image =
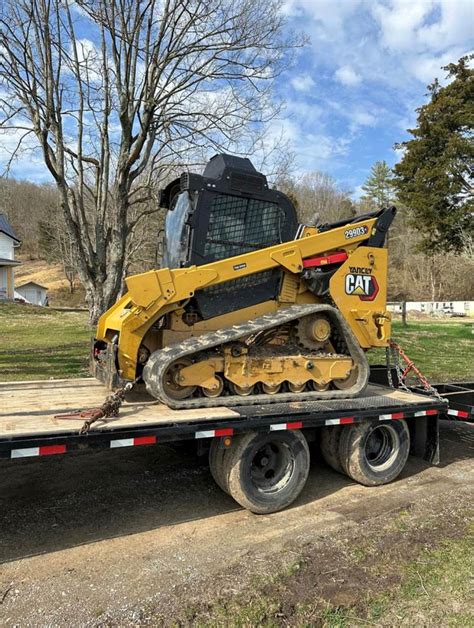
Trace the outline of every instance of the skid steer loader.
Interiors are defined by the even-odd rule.
[[[149,393],[172,408],[242,405],[352,397],[362,393],[368,382],[369,369],[365,351],[372,347],[387,347],[390,337],[390,315],[386,308],[387,260],[385,238],[396,211],[393,207],[334,223],[315,226],[298,225],[295,207],[286,195],[269,187],[265,176],[255,170],[250,160],[222,154],[212,158],[201,175],[186,173],[169,184],[161,193],[161,206],[167,209],[162,268],[126,278],[128,292],[100,318],[94,348],[95,374],[111,387],[143,380]]]

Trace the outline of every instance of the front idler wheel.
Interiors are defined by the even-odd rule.
[[[182,400],[192,396],[196,389],[196,386],[184,386],[180,385],[180,371],[184,368],[191,365],[192,361],[186,358],[180,358],[171,364],[168,368],[164,376],[163,383],[163,387],[167,395],[172,398],[178,400]]]

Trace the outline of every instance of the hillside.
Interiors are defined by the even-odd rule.
[[[18,266],[15,271],[15,287],[31,281],[36,282],[48,288],[49,305],[53,307],[59,306],[66,307],[85,307],[84,291],[81,285],[77,281],[77,286],[71,295],[68,282],[65,278],[60,264],[50,264],[43,260],[33,260],[19,256],[22,266]]]

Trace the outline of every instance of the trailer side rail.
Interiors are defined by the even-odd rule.
[[[241,418],[230,420],[226,418],[203,422],[181,423],[131,428],[112,428],[105,430],[92,431],[84,435],[69,432],[31,437],[16,437],[0,441],[0,458],[15,459],[68,453],[89,448],[113,448],[151,445],[184,440],[195,440],[231,436],[251,430],[257,431],[298,430],[327,426],[353,424],[367,419],[380,422],[414,418],[434,417],[445,411],[445,404],[431,400],[403,407],[395,406],[373,409],[357,409],[348,414],[333,410],[318,412],[316,416],[311,410],[300,411],[294,410],[285,414],[247,416],[249,408],[242,409]]]

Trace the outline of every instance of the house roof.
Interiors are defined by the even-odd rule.
[[[19,261],[6,258],[0,258],[0,266],[16,266],[21,264],[21,262]]]
[[[6,217],[3,213],[0,213],[0,231],[10,237],[18,243],[22,242],[21,241],[16,234]]]
[[[29,281],[25,283],[15,287],[16,290],[19,290],[28,286],[35,286],[43,289],[48,290],[48,287],[42,285],[36,282],[32,281]]]

